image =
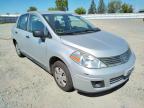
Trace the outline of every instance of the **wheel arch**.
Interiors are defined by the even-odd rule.
[[[60,58],[56,56],[52,56],[49,61],[49,63],[50,69],[52,65],[57,61],[62,61],[64,64],[64,61]]]
[[[51,68],[53,64],[57,61],[61,61],[62,62],[67,66],[66,61],[65,60],[61,58],[56,56],[52,56],[49,60],[49,68],[51,72]]]
[[[15,46],[17,42],[14,38],[13,41],[14,46]]]

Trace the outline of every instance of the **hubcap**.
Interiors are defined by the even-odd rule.
[[[59,67],[56,67],[55,70],[55,78],[57,82],[61,87],[65,87],[67,82],[66,81],[66,75],[63,69]]]

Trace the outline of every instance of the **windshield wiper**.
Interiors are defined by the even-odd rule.
[[[72,32],[66,32],[62,33],[57,33],[60,35],[74,35],[76,33]]]
[[[69,32],[57,33],[60,35],[74,35],[79,34],[88,33],[97,32],[101,30],[97,28],[95,29],[86,29],[81,31],[77,31]]]
[[[95,29],[86,29],[81,32],[97,32],[101,30],[97,28]]]

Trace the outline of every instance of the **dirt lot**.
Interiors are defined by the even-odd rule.
[[[106,31],[108,31],[120,36],[126,39],[135,53],[137,58],[135,71],[133,73],[128,83],[124,86],[119,89],[114,91],[110,91],[106,93],[94,94],[92,95],[80,94],[76,91],[69,93],[64,92],[58,88],[52,76],[26,58],[19,58],[16,54],[14,47],[10,39],[10,30],[13,24],[4,24],[0,25],[0,108],[144,108],[144,61],[143,63],[144,57],[144,22],[141,20],[91,20],[95,25]]]

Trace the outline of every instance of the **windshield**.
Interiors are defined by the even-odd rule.
[[[49,24],[56,34],[61,35],[70,35],[79,34],[90,33],[99,31],[101,30],[95,27],[87,21],[79,16],[77,16],[70,14],[44,14],[43,16],[45,19]]]

